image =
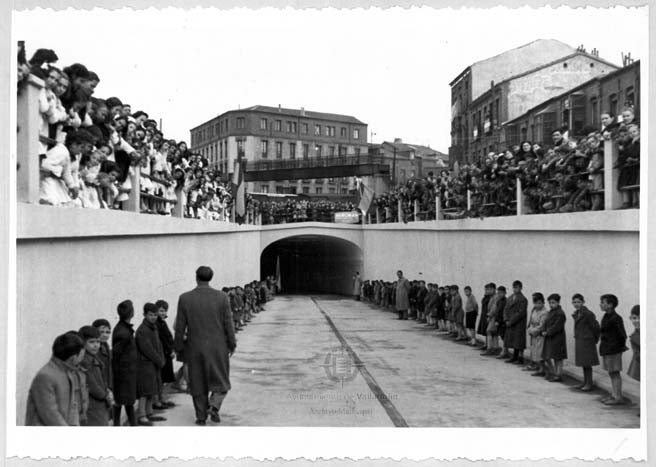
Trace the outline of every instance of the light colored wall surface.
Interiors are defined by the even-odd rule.
[[[18,351],[17,356],[17,423],[23,424],[28,387],[35,373],[49,358],[54,337],[103,317],[116,324],[115,306],[128,297],[135,303],[138,324],[143,303],[163,298],[171,303],[170,324],[174,319],[178,294],[194,287],[194,270],[201,264],[210,265],[215,271],[214,286],[237,285],[260,277],[260,253],[272,242],[295,235],[320,235],[341,238],[363,248],[364,258],[363,278],[381,278],[393,280],[396,269],[403,269],[410,279],[419,277],[440,283],[471,284],[479,301],[483,284],[492,281],[509,286],[516,277],[524,282],[526,292],[561,293],[568,318],[572,310],[568,300],[574,292],[584,293],[590,307],[599,317],[598,296],[609,291],[619,296],[621,313],[629,333],[628,311],[638,300],[638,212],[634,210],[411,223],[407,224],[359,225],[305,223],[270,226],[238,226],[217,222],[172,218],[113,211],[56,208],[18,203],[17,216],[17,295],[16,314]],[[570,317],[568,323],[569,350],[573,353]]]

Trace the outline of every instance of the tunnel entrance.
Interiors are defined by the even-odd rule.
[[[333,237],[318,235],[298,235],[279,240],[266,247],[260,257],[260,271],[262,280],[271,275],[275,276],[278,258],[280,262],[281,292],[287,294],[320,293],[333,293],[347,295],[352,295],[353,283],[352,278],[355,272],[359,271],[362,277],[363,255],[362,250],[356,245],[348,241]]]

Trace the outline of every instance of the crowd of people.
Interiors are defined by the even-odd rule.
[[[522,281],[515,280],[510,291],[504,286],[490,282],[484,286],[484,294],[479,303],[470,286],[464,286],[462,296],[458,285],[440,286],[436,283],[427,283],[423,280],[409,280],[398,270],[396,282],[380,280],[362,280],[358,275],[354,276],[354,292],[357,300],[362,299],[386,311],[396,312],[399,320],[416,320],[457,341],[465,343],[488,357],[494,357],[519,366],[535,377],[542,377],[551,382],[563,382],[563,363],[569,356],[566,339],[566,314],[561,303],[563,298],[555,292],[546,296],[540,292],[532,292],[530,302],[524,294]],[[594,388],[592,368],[601,363],[610,376],[612,393],[601,401],[607,405],[621,405],[629,402],[622,392],[622,355],[627,349],[627,335],[622,317],[618,312],[618,298],[611,293],[600,296],[600,309],[604,313],[600,324],[593,312],[586,307],[583,295],[576,293],[571,298],[574,341],[574,365],[582,368],[583,378],[577,389],[583,392],[592,392]],[[631,308],[629,317],[635,329],[628,339],[633,353],[628,372],[629,377],[640,381],[640,306],[636,305]]]
[[[19,42],[18,65],[18,92],[20,93],[30,73],[44,81],[39,97],[40,131],[40,148],[38,156],[40,160],[40,203],[54,206],[91,208],[126,209],[125,203],[134,189],[141,192],[141,212],[168,215],[178,201],[178,192],[184,195],[185,217],[225,220],[232,204],[232,185],[223,181],[222,173],[211,168],[207,160],[199,154],[191,153],[185,141],[176,141],[165,136],[155,119],[143,110],[133,110],[131,105],[115,96],[102,98],[94,94],[101,77],[84,65],[76,63],[61,68],[57,66],[58,57],[55,51],[48,49],[38,49],[27,61],[24,44]],[[138,186],[133,186],[132,177],[140,167]]]
[[[355,209],[354,204],[348,201],[304,198],[302,199],[290,199],[282,201],[269,200],[253,201],[254,212],[261,215],[262,224],[280,224],[298,222],[334,222],[334,214],[337,212],[350,212]]]
[[[623,198],[622,208],[639,208],[640,129],[637,117],[632,108],[625,108],[620,119],[607,112],[601,114],[602,128],[598,130],[588,129],[586,136],[577,141],[571,141],[566,130],[559,129],[552,132],[553,145],[549,147],[526,141],[498,153],[491,153],[482,161],[455,167],[451,170],[442,170],[438,176],[431,171],[425,179],[411,179],[387,193],[375,197],[372,210],[380,209],[380,222],[396,222],[398,218],[398,202],[401,201],[402,218],[405,222],[414,218],[415,201],[419,203],[421,220],[435,219],[435,200],[438,195],[445,217],[476,217],[499,216],[516,213],[517,206],[516,183],[520,180],[525,199],[524,213],[550,213],[604,209],[604,141],[611,138],[617,142],[619,154],[616,168],[620,169],[618,186]],[[371,216],[372,222],[376,222],[376,216]]]
[[[28,426],[121,426],[123,410],[130,426],[152,426],[154,422],[165,422],[164,411],[176,405],[167,398],[172,391],[189,392],[190,379],[184,344],[176,341],[167,323],[169,304],[163,299],[143,304],[143,320],[134,331],[135,306],[129,298],[116,306],[118,320],[113,329],[108,319],[100,318],[76,331],[71,330],[55,338],[51,358],[34,377],[29,390],[25,423]],[[223,291],[229,299],[232,320],[230,333],[242,331],[256,315],[264,310],[265,303],[273,299],[276,289],[273,276],[263,281],[256,280],[242,286],[224,287]],[[174,328],[177,337],[192,332],[182,323],[179,308]],[[174,372],[174,359],[182,364]]]

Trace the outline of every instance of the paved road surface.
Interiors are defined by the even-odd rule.
[[[295,426],[528,427],[586,427],[609,428],[639,427],[639,406],[605,407],[599,401],[603,392],[583,394],[570,389],[578,382],[549,383],[493,358],[480,356],[478,351],[439,335],[414,321],[397,321],[393,313],[383,311],[369,304],[333,296],[277,296],[238,336],[238,349],[231,361],[232,389],[223,405],[221,426]],[[173,393],[172,398],[178,406],[163,413],[169,420],[158,425],[193,425],[194,415],[190,395]]]

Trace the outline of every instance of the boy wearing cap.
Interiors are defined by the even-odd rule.
[[[159,394],[161,387],[161,370],[165,362],[164,355],[157,328],[158,311],[156,305],[152,303],[145,303],[144,308],[144,320],[135,333],[135,340],[138,353],[137,394],[139,400],[137,424],[144,426],[152,426],[152,421],[166,421],[164,417],[153,415],[153,398]]]

